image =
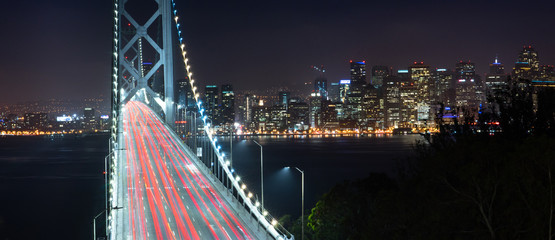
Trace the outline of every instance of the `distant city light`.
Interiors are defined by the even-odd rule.
[[[73,118],[71,116],[67,116],[63,115],[65,116],[59,116],[56,118],[57,122],[69,122],[73,121]]]

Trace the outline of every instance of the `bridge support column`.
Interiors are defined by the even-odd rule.
[[[165,114],[165,121],[173,128],[175,125],[175,115],[174,90],[173,62],[173,48],[172,21],[172,12],[171,0],[159,1],[159,6],[161,13],[162,18],[163,40],[163,48],[164,74],[164,78]]]

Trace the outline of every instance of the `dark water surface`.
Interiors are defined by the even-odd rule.
[[[0,138],[0,239],[92,239],[92,218],[104,208],[104,158],[108,151],[108,135],[79,137],[71,136],[54,139],[39,137],[10,137]],[[293,169],[285,170],[285,166],[298,167],[305,171],[305,208],[309,209],[315,204],[319,197],[336,184],[343,181],[366,177],[370,172],[385,172],[394,177],[399,160],[404,160],[411,153],[413,144],[420,136],[406,135],[407,136],[320,138],[311,137],[297,138],[273,137],[235,138],[233,146],[234,167],[250,189],[260,198],[260,148],[251,141],[255,139],[264,146],[264,206],[275,216],[290,214],[297,218],[301,214],[301,174]],[[224,137],[219,139],[224,151],[229,152],[229,138]]]
[[[62,138],[52,139],[41,137],[10,137],[0,138],[0,239],[92,239],[92,218],[104,208],[104,158],[108,151],[108,135],[80,137],[68,136]]]
[[[305,137],[301,138],[283,137],[267,137],[237,138],[233,145],[233,165],[241,177],[260,199],[260,147],[251,140],[256,140],[263,146],[264,170],[264,205],[276,218],[287,213],[298,218],[301,214],[301,173],[292,168],[297,167],[305,172],[305,209],[311,208],[323,194],[329,191],[333,186],[346,180],[353,180],[366,177],[373,172],[384,172],[392,177],[396,175],[399,164],[403,164],[407,157],[412,154],[414,143],[422,138],[418,135],[398,135],[394,136],[346,137]],[[222,137],[219,142],[223,144],[222,148],[225,152],[229,152],[229,138]],[[290,169],[283,169],[289,165]]]

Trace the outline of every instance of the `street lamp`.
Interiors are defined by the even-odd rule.
[[[302,181],[301,180],[302,194],[301,200],[302,202],[302,212],[301,216],[302,232],[301,240],[304,240],[304,227],[305,229],[304,222],[304,171],[301,170],[297,167],[294,168],[299,171],[301,173]],[[286,167],[286,169],[289,169],[291,167]]]
[[[233,135],[233,131],[239,127],[240,125],[240,124],[236,122],[232,125],[230,133],[230,168],[232,168],[233,164]]]
[[[97,240],[96,235],[96,219],[103,214],[106,210],[104,210],[101,212],[93,218],[93,239],[96,240]]]
[[[260,154],[261,176],[261,209],[264,209],[264,196],[263,179],[263,146],[256,141],[254,139],[253,142],[260,146]]]

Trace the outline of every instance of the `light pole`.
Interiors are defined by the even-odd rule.
[[[237,129],[240,125],[240,124],[236,122],[231,126],[230,141],[230,168],[232,168],[233,164],[233,131]]]
[[[99,214],[94,217],[93,222],[93,239],[96,240],[97,240],[96,235],[96,219],[106,211],[107,210],[103,210],[103,211],[99,213]]]
[[[261,174],[261,209],[264,209],[264,196],[263,179],[263,146],[256,141],[254,139],[253,142],[260,146],[260,156]]]
[[[302,205],[301,224],[302,229],[302,233],[301,240],[304,240],[304,227],[305,229],[304,222],[304,171],[301,170],[297,167],[294,168],[299,171],[301,174],[302,179],[301,183],[302,193],[301,199]],[[291,167],[286,167],[287,169]]]

